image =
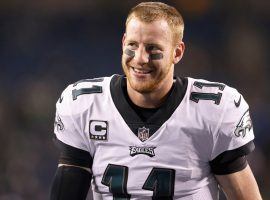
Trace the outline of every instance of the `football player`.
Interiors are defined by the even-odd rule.
[[[126,30],[123,36],[122,45],[123,50],[122,65],[125,75],[113,75],[109,77],[82,80],[68,86],[64,91],[56,104],[55,133],[60,152],[59,163],[52,186],[51,195],[51,200],[64,200],[68,199],[81,200],[85,199],[91,184],[93,192],[94,199],[115,200],[135,199],[140,200],[148,200],[152,199],[161,200],[177,199],[186,200],[217,200],[219,195],[219,187],[224,191],[228,199],[239,200],[257,200],[261,199],[257,183],[249,166],[246,157],[254,148],[254,140],[253,128],[248,105],[241,94],[237,90],[222,83],[212,82],[185,77],[174,77],[174,67],[182,58],[185,48],[183,37],[184,24],[181,16],[175,8],[160,2],[144,2],[131,9],[126,21]]]

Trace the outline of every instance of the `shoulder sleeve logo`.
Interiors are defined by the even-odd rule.
[[[239,107],[241,102],[241,94],[238,101],[235,101],[234,99],[234,103],[236,107]]]
[[[251,118],[250,117],[249,110],[247,110],[241,118],[238,124],[237,124],[236,128],[234,132],[235,136],[238,137],[242,136],[244,138],[246,135],[252,128],[253,127]]]
[[[62,120],[58,114],[56,114],[54,125],[56,130],[59,132],[60,131],[64,131],[64,125],[62,121]]]
[[[107,121],[95,120],[90,120],[89,125],[89,129],[90,139],[99,140],[107,140],[108,132],[108,123]]]

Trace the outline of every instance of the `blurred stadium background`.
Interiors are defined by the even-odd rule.
[[[122,73],[120,64],[121,56],[121,38],[124,31],[125,18],[129,9],[141,1],[133,0],[117,1],[95,0],[0,0],[0,126],[0,200],[39,200],[48,199],[49,189],[56,167],[58,153],[52,142],[55,104],[62,91],[68,84],[84,78],[90,78],[110,75],[114,73]],[[213,0],[170,0],[165,2],[175,6],[181,11],[186,24],[184,39],[186,50],[183,60],[176,67],[176,75],[189,76],[223,82],[238,89],[249,103],[256,136],[256,151],[249,156],[250,163],[254,172],[264,199],[270,199],[270,179],[268,171],[270,166],[270,145],[269,122],[270,106],[268,100],[270,96],[269,84],[270,64],[270,0],[227,1]]]

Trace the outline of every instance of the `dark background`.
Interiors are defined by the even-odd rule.
[[[108,76],[114,73],[122,73],[120,61],[121,57],[121,40],[124,30],[125,18],[130,8],[141,1],[131,0],[118,1],[94,0],[0,0],[0,154],[0,200],[39,200],[48,199],[49,188],[57,165],[57,159],[58,153],[52,142],[55,104],[63,89],[69,84],[81,79],[103,76]],[[270,28],[270,0],[225,1],[215,0],[170,0],[165,2],[177,7],[182,14],[186,23],[184,38],[186,50],[183,60],[176,67],[176,74],[182,76],[188,76],[222,82],[237,88],[243,95],[249,104],[254,125],[256,149],[249,157],[250,162],[264,199],[270,199],[270,177],[267,171],[270,167],[269,100],[270,93],[268,88],[270,71],[269,40]]]

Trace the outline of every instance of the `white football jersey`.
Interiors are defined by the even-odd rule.
[[[140,121],[135,111],[131,108],[121,92],[121,81],[125,80],[124,76],[114,75],[104,78],[83,80],[69,86],[65,89],[56,105],[56,120],[55,133],[58,139],[66,144],[89,152],[93,160],[91,171],[93,175],[92,182],[92,188],[95,199],[111,200],[115,199],[150,200],[153,196],[159,199],[204,200],[218,200],[218,186],[210,167],[209,162],[225,151],[236,149],[246,144],[254,139],[253,131],[248,109],[248,104],[237,90],[223,84],[190,78],[186,78],[187,86],[182,96],[177,95],[181,89],[180,78],[176,78],[173,91],[169,97],[170,101],[159,110],[146,122]]]

